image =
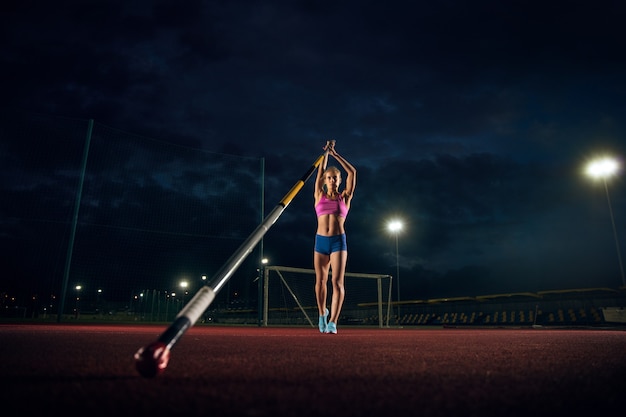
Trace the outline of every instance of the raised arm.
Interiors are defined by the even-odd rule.
[[[328,140],[323,148],[325,152],[324,158],[322,162],[318,167],[317,174],[315,182],[314,195],[316,205],[323,192],[324,181],[323,174],[327,167],[329,156],[330,149],[334,147],[335,140]]]
[[[353,195],[354,191],[356,187],[356,168],[351,164],[335,150],[334,143],[330,148],[330,155],[337,160],[345,171],[347,175],[344,184],[344,189],[343,194],[347,204],[350,201]]]

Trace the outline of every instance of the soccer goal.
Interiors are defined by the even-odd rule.
[[[264,270],[263,297],[263,325],[309,325],[316,328],[318,319],[318,312],[314,289],[315,283],[315,270],[282,266],[266,266]],[[360,325],[384,327],[388,327],[391,311],[392,276],[388,275],[345,272],[345,299],[339,321],[340,325]],[[328,305],[332,293],[329,275]]]

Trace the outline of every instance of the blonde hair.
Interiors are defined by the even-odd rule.
[[[336,172],[341,178],[341,171],[335,166],[329,166],[324,170],[323,175],[325,175],[330,172]]]

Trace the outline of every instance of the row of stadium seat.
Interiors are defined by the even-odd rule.
[[[602,312],[593,306],[589,308],[567,309],[558,309],[554,311],[546,312],[539,310],[535,314],[535,310],[508,310],[489,312],[478,311],[464,312],[420,313],[410,313],[404,314],[398,319],[397,315],[390,321],[399,325],[431,325],[435,324],[448,325],[531,325],[535,324],[548,325],[584,325],[603,324]],[[378,318],[374,317],[366,321],[376,323]]]

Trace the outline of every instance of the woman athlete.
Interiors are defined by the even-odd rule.
[[[314,259],[314,265],[316,276],[315,291],[319,313],[319,330],[323,333],[336,334],[338,322],[345,295],[344,280],[347,261],[347,243],[344,225],[351,203],[356,183],[356,170],[346,159],[339,155],[335,149],[335,140],[328,141],[323,149],[327,151],[322,164],[319,165],[315,184],[314,197],[317,220],[317,230],[315,240]],[[343,191],[339,192],[339,187],[342,182],[341,171],[335,166],[327,167],[329,156],[333,157],[347,173]],[[331,271],[332,292],[330,310],[326,307],[329,270]]]

